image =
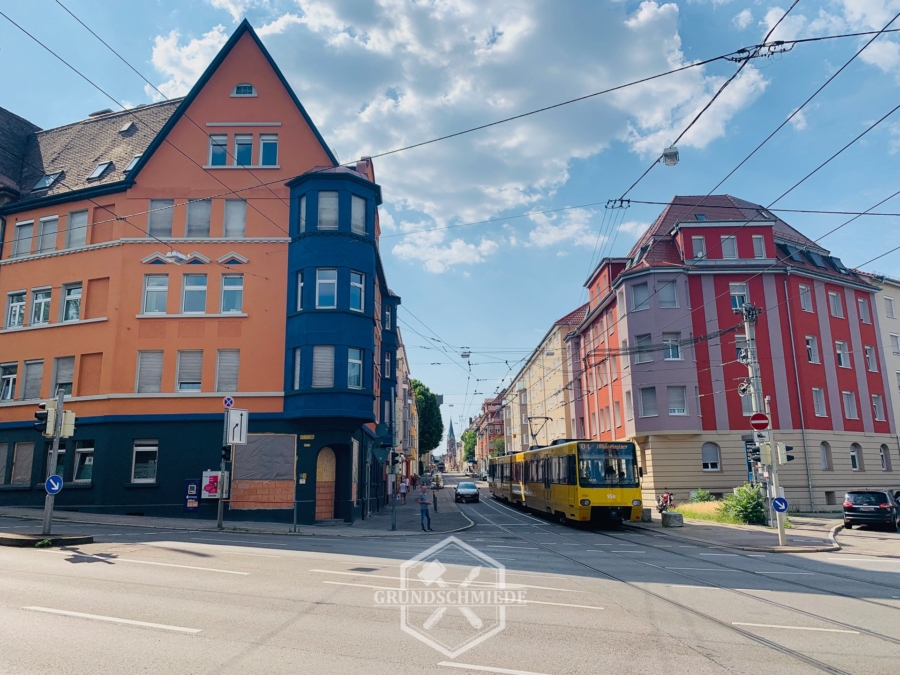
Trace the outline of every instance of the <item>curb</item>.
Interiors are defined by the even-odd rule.
[[[829,538],[833,542],[831,546],[806,547],[792,546],[744,546],[713,541],[706,539],[673,533],[632,523],[627,523],[626,527],[650,532],[659,533],[675,538],[706,544],[718,548],[726,548],[754,552],[779,553],[808,553],[841,551],[841,547],[835,539],[836,533],[843,529],[843,525],[834,526],[829,534]]]
[[[8,547],[27,548],[34,548],[39,542],[48,541],[47,546],[55,547],[74,546],[94,543],[93,535],[35,535],[4,533],[0,533],[0,546]]]

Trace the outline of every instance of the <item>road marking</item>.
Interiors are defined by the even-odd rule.
[[[700,553],[697,555],[704,556],[722,556],[737,557],[738,554],[734,554],[714,553]]]
[[[239,575],[248,575],[251,573],[204,567],[183,565],[168,563],[155,562],[115,557],[108,558],[104,557],[80,552],[66,551],[50,551],[48,552],[91,558],[99,561],[111,563],[122,562],[187,569]]]
[[[476,665],[451,662],[440,662],[436,665],[447,667],[457,668],[484,672],[497,673],[508,675],[548,675],[544,673],[537,673],[533,671],[527,671]]]
[[[505,548],[521,550],[539,550],[538,548],[532,547],[523,547],[503,545],[490,545],[485,548]]]
[[[764,554],[747,554],[748,557],[766,557],[766,555]]]
[[[680,548],[696,548],[699,546],[691,545],[679,545]]]
[[[644,553],[647,551],[639,550],[613,550],[612,553]]]
[[[347,576],[362,576],[370,578],[401,580],[401,576],[380,575],[368,573],[336,571],[334,570],[310,569],[309,572],[340,575]],[[563,592],[584,592],[579,589],[567,589],[523,584],[507,583],[502,587],[509,589],[528,588],[542,590],[547,590]],[[493,588],[498,586],[496,583],[472,581],[469,586],[481,586]],[[410,581],[420,581],[416,579],[407,579]]]
[[[573,604],[556,603],[550,602],[527,600],[521,601],[527,604],[535,604],[557,606],[564,607],[577,608],[581,608],[597,610],[603,610],[603,607],[592,606],[588,606]]]
[[[277,558],[285,557],[277,555],[252,553],[241,551],[234,551],[218,549],[216,552],[217,554],[249,556],[258,557]],[[155,544],[148,542],[146,545],[152,548],[166,548],[162,542]],[[176,540],[172,543],[183,543]]]
[[[190,539],[197,541],[210,541],[218,543],[246,543],[255,544],[258,546],[262,545],[271,546],[288,546],[288,543],[282,543],[264,542],[248,540],[219,539],[215,538],[201,538],[193,537]]]
[[[782,629],[791,630],[802,630],[809,631],[828,632],[850,634],[859,634],[859,631],[832,629],[808,627],[789,626],[752,623],[732,622],[732,625],[741,626]]]
[[[757,572],[760,574],[772,574],[793,575],[812,575],[817,573],[809,572],[790,572],[770,571],[765,572]]]
[[[664,569],[673,570],[682,570],[705,571],[730,572],[738,573],[736,572],[742,572],[742,570],[738,570],[719,568],[704,568],[682,567],[667,567]]]
[[[344,582],[328,581],[326,580],[319,583],[330,585],[348,586],[355,587],[389,590],[403,590],[397,587],[393,587],[379,586],[367,584],[363,584]]]
[[[713,589],[718,590],[718,587],[713,586],[701,585],[694,585],[674,584],[670,584],[669,587],[676,588],[680,588],[703,589]]]
[[[201,629],[188,628],[119,618],[55,609],[36,606],[26,606],[21,609],[27,610],[101,621],[165,630],[194,634],[202,632]]]
[[[854,558],[847,556],[841,556],[839,557],[829,557],[828,560],[839,560],[851,562],[872,562],[895,563],[900,563],[900,559],[890,559],[868,558]]]

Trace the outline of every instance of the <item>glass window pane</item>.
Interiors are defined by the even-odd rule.
[[[338,229],[338,193],[335,191],[323,191],[318,193],[318,229],[323,230],[334,230]]]
[[[253,135],[235,135],[235,164],[242,166],[252,166],[252,151]]]
[[[17,225],[15,229],[15,238],[13,248],[12,257],[24,256],[30,254],[32,246],[33,223]]]
[[[52,219],[42,220],[40,224],[40,234],[37,249],[37,253],[52,251],[56,249],[56,242],[58,219],[53,217]]]
[[[206,275],[184,275],[183,313],[204,313],[206,308]]]
[[[65,292],[63,316],[63,321],[77,321],[80,317],[80,309],[82,294],[82,285],[65,287]]]
[[[187,207],[187,220],[186,237],[208,238],[210,233],[211,199],[202,199],[198,200],[189,201]]]
[[[246,216],[247,202],[241,199],[225,199],[224,224],[224,238],[244,238],[246,229]]]
[[[210,157],[209,161],[211,166],[225,166],[227,163],[227,135],[210,135]]]
[[[152,237],[167,238],[172,236],[172,228],[174,204],[174,200],[170,199],[155,199],[150,201],[148,219],[148,235]]]
[[[88,218],[88,212],[85,210],[69,214],[67,228],[67,237],[66,248],[72,248],[84,246],[86,242],[86,238]]]
[[[265,166],[277,166],[278,162],[278,139],[277,135],[268,134],[260,135],[261,149],[260,165]]]

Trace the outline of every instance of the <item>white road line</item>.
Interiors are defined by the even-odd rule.
[[[539,601],[529,600],[524,600],[524,603],[528,604],[532,604],[547,605],[564,607],[575,608],[582,608],[596,610],[603,610],[603,607],[559,603]]]
[[[722,556],[737,557],[738,554],[734,554],[712,553],[700,553],[697,555],[704,556]]]
[[[220,548],[216,552],[217,554],[249,556],[255,557],[278,558],[285,557],[283,556],[268,554],[262,554],[239,551],[224,550]],[[166,548],[163,543],[155,544],[148,542],[146,545],[152,548]],[[183,543],[176,540],[174,543]],[[200,546],[204,546],[202,543]]]
[[[682,570],[705,571],[728,572],[735,572],[733,573],[744,572],[741,570],[737,570],[718,568],[704,568],[682,567],[667,567],[664,569],[673,570]]]
[[[197,541],[209,541],[219,543],[247,543],[254,544],[258,546],[288,546],[288,543],[282,543],[264,542],[248,540],[221,539],[217,538],[201,538],[193,537],[190,539]]]
[[[747,554],[748,557],[766,557],[766,555],[764,554]]]
[[[893,563],[900,563],[900,559],[890,559],[868,558],[853,558],[849,556],[841,556],[839,557],[829,557],[828,560],[839,560],[847,562],[870,562]]]
[[[504,548],[522,550],[541,550],[534,547],[521,547],[517,546],[499,545],[489,545],[485,548]]]
[[[309,572],[340,575],[347,576],[362,576],[368,578],[402,580],[401,576],[380,575],[362,572],[348,572],[332,570],[314,569],[310,569]],[[568,589],[511,583],[506,583],[505,588],[510,589],[527,588],[541,590],[547,590],[563,592],[584,592],[579,589]],[[494,588],[498,585],[490,582],[482,582],[474,581],[469,584],[473,587],[480,586]],[[415,579],[408,579],[411,581],[418,581]]]
[[[644,553],[647,551],[639,550],[613,550],[612,553]]]
[[[732,625],[741,626],[795,630],[799,630],[825,632],[852,634],[859,634],[859,631],[821,628],[791,626],[764,624],[736,622],[732,622]]]
[[[69,551],[47,551],[49,552],[91,558],[99,561],[111,563],[122,562],[187,569],[237,575],[248,575],[251,573],[212,568],[174,564],[139,560],[116,557],[109,558],[85,553]]]
[[[529,671],[501,668],[451,662],[440,662],[436,665],[447,667],[493,673],[498,673],[508,675],[548,675],[544,673],[537,673],[533,671]]]
[[[334,585],[356,587],[376,589],[391,590],[402,590],[401,588],[395,587],[378,586],[374,585],[343,582],[328,581],[326,580],[319,583],[330,585]]]
[[[197,629],[145,622],[127,619],[104,616],[71,611],[48,608],[36,606],[28,606],[21,608],[25,610],[41,612],[101,621],[172,631],[177,632],[194,634],[202,632],[201,629]]]
[[[704,589],[712,589],[719,590],[718,587],[712,586],[694,585],[674,584],[670,584],[669,587],[676,588]]]
[[[680,548],[696,548],[699,546],[691,545],[679,545]]]
[[[791,575],[812,575],[817,573],[811,572],[789,572],[769,571],[764,572],[757,572],[760,574],[770,574]]]

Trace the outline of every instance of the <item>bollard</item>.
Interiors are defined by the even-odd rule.
[[[673,512],[664,512],[662,515],[662,527],[683,527],[683,517],[681,513]]]
[[[652,522],[652,508],[643,508],[641,516],[641,522]]]

